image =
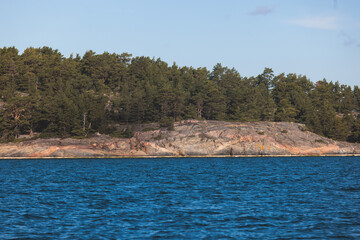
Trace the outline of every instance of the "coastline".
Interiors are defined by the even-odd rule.
[[[106,135],[98,135],[94,137],[82,139],[64,138],[37,139],[14,143],[0,144],[0,159],[65,159],[74,158],[78,159],[95,158],[210,158],[216,158],[275,157],[326,157],[335,156],[339,157],[360,156],[360,144],[356,143],[342,142],[323,137],[303,129],[304,125],[295,123],[279,122],[252,122],[246,123],[235,122],[190,120],[175,123],[174,130],[160,129],[136,132],[132,138],[117,138]]]
[[[0,160],[40,160],[61,159],[140,159],[171,158],[175,158],[179,159],[184,158],[285,158],[316,157],[360,157],[360,154],[326,154],[324,155],[210,155],[178,156],[149,156],[145,155],[139,156],[90,156],[68,157],[0,157]]]

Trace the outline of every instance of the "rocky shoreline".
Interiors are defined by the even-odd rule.
[[[215,121],[187,120],[174,123],[174,131],[163,129],[135,132],[134,137],[127,139],[115,138],[105,135],[101,135],[91,138],[81,139],[61,138],[27,140],[19,143],[0,144],[0,158],[114,158],[137,157],[242,157],[269,156],[353,156],[360,155],[360,144],[335,141],[315,134],[306,130],[305,125],[296,123],[278,122],[254,122],[248,123]]]

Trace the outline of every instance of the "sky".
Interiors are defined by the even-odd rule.
[[[262,73],[265,67],[272,68],[275,74],[290,73],[305,75],[314,82],[324,79],[353,86],[360,85],[360,0],[354,0],[199,0],[60,0],[0,0],[1,11],[0,18],[0,47],[14,46],[22,53],[26,48],[47,46],[60,51],[65,57],[78,54],[83,55],[88,49],[100,54],[104,52],[117,53],[129,52],[134,56],[147,56],[161,59],[171,65],[175,62],[179,66],[206,67],[209,71],[218,63],[237,70],[244,77],[255,76]]]

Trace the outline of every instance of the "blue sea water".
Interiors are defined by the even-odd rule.
[[[63,159],[41,160],[0,160],[0,239],[360,239],[360,157],[298,157],[296,158],[181,158],[151,159]]]

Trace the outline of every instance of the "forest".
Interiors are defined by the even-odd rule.
[[[216,64],[211,71],[205,68],[179,67],[174,63],[170,65],[162,60],[143,56],[135,57],[127,53],[118,54],[105,52],[100,55],[88,50],[82,57],[78,55],[65,57],[58,51],[49,47],[35,48],[27,48],[21,55],[15,47],[0,48],[0,142],[14,141],[24,135],[46,138],[53,137],[89,137],[96,133],[112,134],[119,137],[130,137],[133,124],[156,122],[163,127],[171,128],[175,121],[190,119],[218,120],[248,122],[257,121],[280,121],[304,123],[309,131],[337,140],[360,142],[360,90],[358,86],[353,87],[330,81],[325,79],[313,82],[304,75],[292,73],[275,75],[271,68],[266,68],[258,76],[244,77],[235,69]],[[115,130],[118,123],[128,126],[124,131]]]

